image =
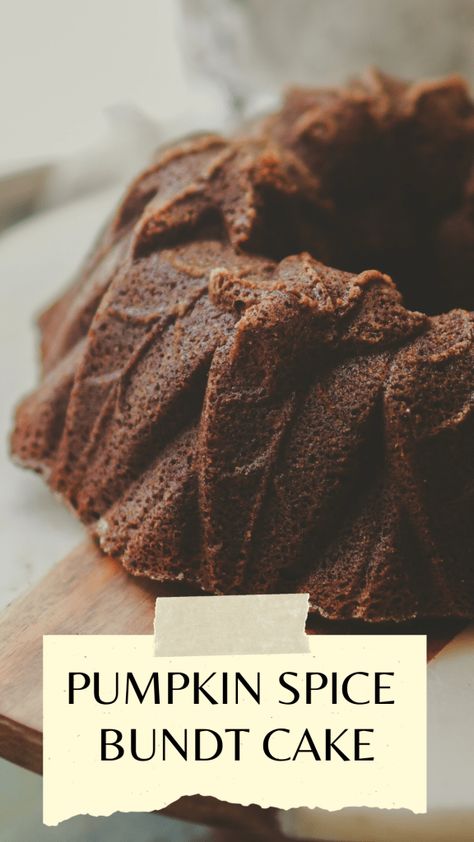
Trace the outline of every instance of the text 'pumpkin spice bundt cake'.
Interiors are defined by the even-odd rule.
[[[310,591],[312,609],[329,618],[404,619],[416,616],[474,616],[474,107],[463,81],[454,77],[438,83],[408,84],[373,73],[343,89],[290,90],[281,110],[230,140],[204,135],[167,150],[134,182],[70,290],[41,317],[43,374],[40,386],[18,409],[12,447],[18,461],[42,473],[97,536],[103,551],[120,558],[130,572],[162,580],[184,580],[211,592]]]

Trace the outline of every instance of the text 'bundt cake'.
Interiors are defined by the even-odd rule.
[[[103,551],[121,559],[128,571],[160,580],[183,580],[213,593],[310,591],[312,609],[327,617],[375,620],[474,615],[474,107],[463,81],[455,77],[436,83],[406,84],[374,72],[342,89],[290,90],[281,109],[231,140],[204,135],[167,150],[132,185],[72,287],[41,316],[43,375],[39,388],[18,407],[12,449],[19,462],[41,472],[97,536]]]

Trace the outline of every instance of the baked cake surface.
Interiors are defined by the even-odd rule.
[[[130,572],[161,580],[180,579],[214,593],[309,590],[312,609],[329,618],[403,619],[419,616],[474,616],[474,107],[463,81],[454,77],[437,83],[407,84],[373,72],[342,89],[290,90],[280,111],[232,139],[203,135],[165,151],[132,185],[69,290],[41,316],[43,374],[39,388],[19,405],[11,444],[17,460],[40,472],[97,536],[104,551],[121,559]]]

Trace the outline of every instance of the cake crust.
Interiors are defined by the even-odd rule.
[[[280,111],[232,139],[203,135],[169,149],[135,180],[68,291],[41,316],[43,376],[38,387],[18,408],[11,446],[16,460],[40,472],[96,535],[104,552],[120,558],[131,573],[161,580],[181,579],[212,593],[310,591],[312,610],[332,619],[403,620],[414,617],[474,617],[474,107],[464,83],[456,77],[436,83],[408,84],[374,72],[342,89],[290,90]]]

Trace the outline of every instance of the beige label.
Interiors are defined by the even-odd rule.
[[[109,815],[116,811],[148,811],[161,809],[181,796],[200,793],[231,802],[288,808],[304,806],[335,810],[348,806],[408,808],[416,812],[426,811],[426,640],[424,636],[347,635],[308,637],[309,653],[223,655],[155,657],[153,636],[52,636],[44,638],[44,822],[52,826],[76,814]]]

